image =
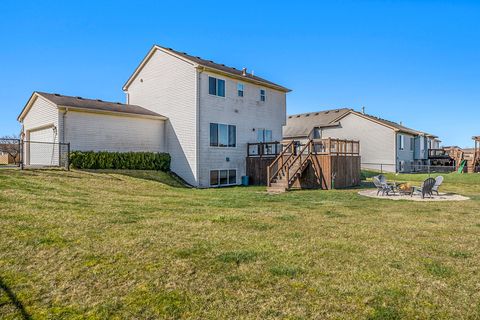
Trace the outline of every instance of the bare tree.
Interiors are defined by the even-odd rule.
[[[10,156],[11,156],[13,160],[15,165],[16,165],[19,160],[20,156],[20,139],[18,135],[14,134],[12,135],[7,135],[0,137],[0,152],[6,153]]]

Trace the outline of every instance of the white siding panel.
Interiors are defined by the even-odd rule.
[[[71,150],[90,151],[106,151],[127,152],[131,151],[136,152],[146,151],[153,152],[165,152],[164,133],[165,120],[148,119],[133,117],[110,115],[94,113],[78,112],[68,111],[65,115],[64,119],[65,141],[71,143]]]
[[[52,127],[50,127],[43,129],[34,131],[30,131],[30,142],[26,144],[26,148],[28,148],[29,159],[28,164],[30,165],[55,166],[59,164],[59,149],[58,144],[54,144],[53,142],[57,142],[56,139],[56,135]]]
[[[199,187],[209,187],[210,170],[225,169],[237,169],[237,183],[240,183],[240,177],[246,173],[247,142],[257,142],[257,134],[256,129],[261,128],[272,130],[272,141],[282,141],[282,127],[286,122],[286,97],[285,93],[235,79],[211,73],[203,72],[200,76],[200,126],[199,131],[200,135],[199,146]],[[210,123],[218,123],[236,125],[236,148],[210,147]],[[208,81],[209,76],[225,80],[225,97],[213,96],[209,94]],[[240,82],[244,84],[244,97],[238,97],[236,84]],[[260,102],[260,89],[266,89],[266,102]]]
[[[322,129],[322,138],[334,138],[354,140],[360,141],[360,151],[362,167],[380,170],[380,164],[383,164],[382,169],[385,171],[395,172],[395,167],[396,161],[395,156],[395,140],[396,138],[395,131],[387,127],[353,114],[350,114],[340,120],[340,127],[326,128]]]
[[[25,138],[27,141],[60,142],[61,137],[57,136],[62,134],[58,127],[59,123],[59,112],[55,104],[39,96],[37,96],[30,109],[25,116],[22,123],[26,134]],[[52,145],[29,143],[25,148],[24,153],[25,165],[54,165],[58,164],[58,156],[54,156],[59,151]],[[55,136],[54,126],[56,129],[57,134]]]
[[[172,157],[171,169],[192,185],[198,185],[197,166],[197,135],[198,131],[197,124],[197,96],[196,83],[197,71],[192,65],[161,51],[157,50],[132,82],[128,89],[129,103],[139,105],[156,112],[169,118],[166,122],[165,129],[167,151]]]
[[[25,132],[49,125],[54,125],[52,126],[58,127],[59,117],[59,112],[56,105],[45,99],[41,97],[37,97],[37,98],[23,120],[23,123]]]

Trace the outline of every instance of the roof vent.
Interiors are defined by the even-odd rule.
[[[339,112],[338,108],[336,111],[335,109],[335,113],[338,113]]]
[[[115,102],[117,103],[116,104],[121,105],[123,104],[119,102]]]
[[[78,96],[75,98],[82,100],[83,100],[83,98],[79,96]]]
[[[103,102],[101,99],[96,99],[96,101]]]
[[[311,115],[309,114],[305,114],[305,117],[309,117]]]
[[[327,114],[331,111],[326,111],[323,113]]]
[[[315,115],[319,115],[318,111],[316,114],[315,112]]]
[[[56,93],[53,94],[56,96],[60,96],[60,94]]]
[[[242,68],[242,75],[245,76],[247,75],[247,68]]]
[[[287,117],[290,119],[293,117],[291,116]]]
[[[299,115],[295,116],[298,118],[301,116]]]

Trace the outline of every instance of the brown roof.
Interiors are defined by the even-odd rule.
[[[116,112],[128,114],[141,115],[146,116],[163,117],[157,113],[137,105],[124,104],[119,102],[109,102],[98,99],[90,99],[79,97],[68,96],[57,94],[48,93],[42,92],[34,92],[41,96],[59,106],[68,107],[87,110],[92,110],[112,112]]]
[[[286,138],[309,137],[308,136],[314,128],[329,126],[333,124],[334,120],[344,115],[352,109],[346,108],[342,108],[340,109],[336,109],[314,112],[292,115],[288,116],[286,126],[283,127],[283,137]]]
[[[287,92],[292,91],[287,88],[275,83],[247,72],[244,76],[243,71],[235,68],[196,56],[169,48],[157,45],[154,45],[150,51],[139,66],[128,80],[124,86],[124,89],[126,89],[131,81],[149,58],[155,49],[160,49],[167,52],[171,52],[173,54],[181,57],[198,65],[208,68],[220,71],[234,76],[241,77],[248,81],[248,80],[265,84],[265,85],[273,87],[279,90]]]

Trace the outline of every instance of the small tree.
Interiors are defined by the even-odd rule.
[[[0,152],[2,152],[6,153],[12,157],[15,165],[17,164],[17,160],[19,160],[20,150],[20,143],[19,136],[14,134],[15,135],[8,135],[0,137]]]

